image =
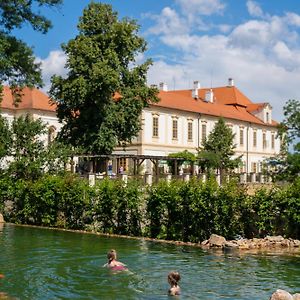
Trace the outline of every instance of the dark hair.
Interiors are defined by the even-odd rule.
[[[173,271],[174,272],[170,272],[168,275],[168,279],[170,283],[171,284],[177,286],[178,283],[181,278],[179,272]]]

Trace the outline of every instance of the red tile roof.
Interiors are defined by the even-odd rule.
[[[260,111],[265,107],[266,103],[254,103],[247,106],[247,111],[250,112]]]
[[[198,99],[192,98],[192,90],[159,91],[160,102],[153,104],[155,106],[192,112],[207,115],[221,117],[259,124],[263,125],[276,126],[277,123],[274,121],[270,124],[266,124],[261,120],[253,115],[248,111],[248,107],[252,109],[255,104],[234,86],[212,88],[213,94],[214,94],[213,103],[204,101],[206,92],[210,90],[209,88],[202,88],[198,90]]]
[[[1,105],[2,110],[3,109],[20,110],[32,109],[37,110],[43,110],[48,111],[55,112],[56,108],[55,105],[50,104],[50,98],[45,94],[41,91],[35,88],[31,89],[27,87],[23,89],[22,94],[21,101],[16,108],[13,103],[13,98],[10,88],[4,85],[3,90],[3,95]]]
[[[272,124],[266,124],[261,120],[250,113],[260,109],[266,104],[264,103],[252,103],[250,99],[249,99],[234,86],[212,88],[214,95],[214,99],[213,103],[207,102],[204,101],[206,92],[210,90],[209,88],[203,88],[198,90],[198,99],[193,99],[191,90],[161,91],[159,93],[160,102],[153,104],[153,106],[156,106],[186,111],[207,115],[245,121],[263,125],[276,126],[277,122],[272,120]],[[16,108],[13,104],[13,99],[11,91],[6,85],[3,90],[3,99],[1,104],[1,108],[6,109],[18,110],[31,109],[55,112],[57,106],[50,104],[48,96],[38,89],[23,88],[23,93],[22,100]],[[120,94],[116,93],[113,97],[118,98]]]

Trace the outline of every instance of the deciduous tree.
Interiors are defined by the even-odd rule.
[[[62,3],[62,0],[4,0],[0,2],[0,93],[1,91],[1,84],[5,83],[11,86],[13,89],[28,86],[41,86],[42,84],[40,65],[35,62],[35,58],[32,49],[26,43],[12,35],[12,30],[23,27],[24,23],[28,23],[32,26],[34,30],[46,33],[51,26],[51,22],[39,12],[35,12],[34,8],[38,8],[44,6],[54,7]]]
[[[42,139],[42,135],[47,134],[46,126],[40,119],[34,120],[30,115],[26,115],[14,119],[10,128],[11,143],[9,147],[8,155],[10,159],[10,162],[8,166],[8,174],[9,174],[18,179],[20,178],[25,179],[34,180],[46,173],[58,173],[64,170],[64,165],[66,162],[70,153],[68,149],[60,145],[59,146],[55,140],[48,146]]]
[[[276,167],[271,169],[271,173],[275,179],[282,180],[294,181],[296,177],[300,174],[300,109],[300,101],[293,99],[288,100],[283,109],[284,116],[284,120],[279,124],[279,135],[281,139],[281,151],[277,156],[267,160],[267,164]],[[292,152],[288,150],[293,150]]]
[[[152,61],[148,60],[140,65],[136,63],[137,56],[146,50],[146,41],[137,35],[139,27],[135,21],[127,18],[119,20],[117,12],[113,11],[110,5],[92,2],[84,11],[78,25],[79,34],[62,47],[67,56],[67,67],[69,72],[66,78],[55,75],[52,79],[51,95],[57,106],[57,114],[59,119],[64,125],[60,133],[60,139],[76,147],[83,147],[86,153],[103,154],[110,153],[116,145],[124,145],[137,135],[141,127],[140,116],[142,109],[152,101],[157,101],[157,89],[146,87],[146,73]]]
[[[209,169],[218,169],[221,175],[225,171],[236,168],[240,162],[240,158],[233,158],[235,146],[233,141],[235,136],[232,131],[225,123],[224,119],[220,118],[212,131],[208,136],[208,137],[203,143],[202,149],[199,149],[199,153],[198,156],[200,160],[199,163],[202,168]]]

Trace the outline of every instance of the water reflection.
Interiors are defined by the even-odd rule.
[[[286,289],[293,293],[298,292],[299,284],[297,280],[300,276],[300,265],[299,256],[274,255],[241,254],[237,252],[226,252],[204,251],[198,248],[157,243],[147,241],[104,237],[93,235],[5,225],[0,236],[0,272],[5,272],[6,280],[2,282],[1,291],[19,299],[101,299],[169,299],[167,295],[168,286],[167,277],[168,272],[174,270],[179,271],[182,277],[181,282],[182,295],[181,299],[241,299],[250,299],[255,300],[268,299],[273,292],[278,288]],[[116,249],[119,255],[119,259],[129,267],[129,272],[114,272],[102,267],[107,261],[106,254],[109,249]]]

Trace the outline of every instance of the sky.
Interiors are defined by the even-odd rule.
[[[229,78],[233,78],[235,85],[251,100],[258,103],[269,102],[273,108],[273,119],[279,121],[283,120],[283,107],[288,99],[300,99],[300,2],[295,0],[147,0],[109,0],[101,2],[111,4],[119,14],[120,18],[125,17],[135,18],[141,27],[139,34],[145,38],[148,44],[148,50],[137,58],[138,63],[152,57],[153,64],[148,73],[148,84],[167,83],[169,90],[193,88],[193,81],[198,80],[202,87],[209,87],[226,86]],[[50,77],[54,74],[65,75],[67,71],[63,68],[67,58],[61,48],[61,43],[66,43],[76,36],[78,20],[90,0],[64,0],[64,4],[58,8],[40,10],[53,22],[53,28],[45,35],[34,31],[28,26],[13,32],[33,48],[37,61],[41,62],[45,84],[44,91],[48,90],[50,86]]]

